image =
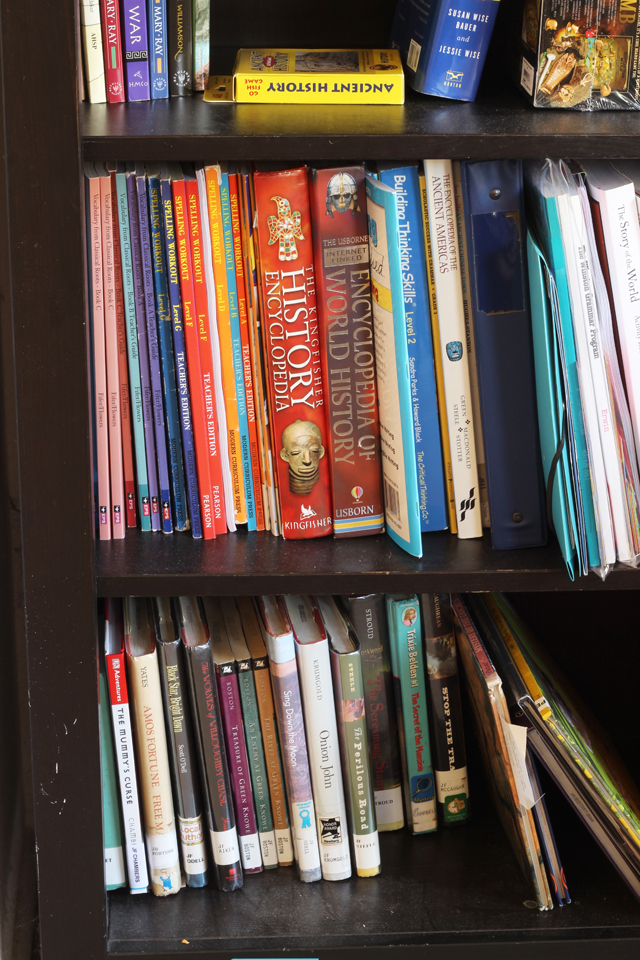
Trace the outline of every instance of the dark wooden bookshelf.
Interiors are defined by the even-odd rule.
[[[187,890],[168,900],[104,893],[97,686],[98,596],[131,594],[473,590],[517,590],[525,614],[611,733],[624,737],[632,761],[638,751],[637,687],[640,668],[638,637],[640,571],[616,568],[604,584],[594,574],[571,584],[555,543],[535,550],[494,552],[488,540],[462,542],[446,533],[425,537],[423,560],[412,560],[385,537],[291,543],[265,535],[231,534],[206,544],[185,536],[128,534],[124,543],[94,543],[88,375],[82,159],[198,160],[468,157],[640,156],[640,124],[637,113],[595,115],[532,110],[499,72],[497,55],[474,105],[409,96],[403,108],[206,105],[200,99],[110,106],[77,102],[77,4],[46,0],[37,4],[5,0],[0,14],[4,121],[2,228],[6,235],[0,272],[5,467],[2,528],[15,530],[4,544],[3,585],[6,620],[13,619],[20,698],[30,709],[23,754],[33,805],[37,850],[41,960],[197,957],[203,960],[290,957],[336,960],[366,953],[374,960],[499,960],[553,958],[589,960],[632,960],[640,951],[640,909],[560,797],[552,814],[574,903],[545,916],[523,905],[530,897],[478,776],[472,779],[473,820],[467,828],[413,841],[406,835],[383,838],[383,873],[378,879],[303,886],[286,870],[248,879],[242,893]],[[295,0],[211,0],[215,40],[227,50],[248,45],[385,46],[396,0],[347,0],[336,10]],[[228,70],[228,51],[212,66]],[[16,733],[5,719],[5,739]]]

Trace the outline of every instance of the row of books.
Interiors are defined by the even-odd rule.
[[[301,881],[340,880],[352,875],[375,877],[381,869],[378,833],[407,827],[416,835],[468,820],[469,796],[456,652],[449,595],[414,596],[206,598],[130,598],[105,601],[105,670],[101,676],[101,726],[106,888],[128,887],[132,893],[174,894],[183,885],[201,887],[212,877],[222,891],[241,888],[244,875],[296,863]]]
[[[210,19],[210,0],[81,0],[81,12],[84,77],[87,99],[92,103],[115,103],[187,96],[207,88],[209,75]]]

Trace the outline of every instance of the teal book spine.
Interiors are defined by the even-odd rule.
[[[223,169],[220,188],[225,260],[230,314],[230,322],[233,350],[233,359],[241,443],[241,457],[247,516],[247,529],[254,532],[257,528],[250,450],[248,420],[243,365],[234,252],[228,172]]]
[[[434,776],[431,757],[424,657],[419,600],[416,595],[389,595],[387,599],[387,612],[390,629],[391,648],[395,650],[395,662],[398,672],[404,727],[404,748],[406,760],[406,780],[408,785],[407,820],[414,834],[432,832],[437,829],[437,805]]]
[[[100,711],[99,715],[101,760],[104,843],[104,862],[105,886],[107,891],[127,887],[122,840],[122,825],[119,804],[114,755],[114,747],[110,711],[110,705],[105,674],[101,668],[99,679]]]
[[[144,431],[143,402],[139,363],[137,324],[136,318],[131,239],[129,221],[126,177],[123,172],[116,174],[116,184],[122,263],[123,284],[129,375],[130,397],[135,453],[140,518],[142,531],[151,531],[151,516]]]
[[[407,322],[404,302],[400,247],[398,204],[395,190],[367,174],[366,185],[375,348],[386,530],[395,542],[413,556],[422,557],[421,525],[409,357],[406,330]]]

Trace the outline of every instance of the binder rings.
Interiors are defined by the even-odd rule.
[[[533,349],[527,287],[525,250],[522,166],[518,159],[481,162],[465,162],[461,167],[469,256],[468,261],[485,454],[492,539],[494,549],[536,546],[546,543],[545,500],[538,435]]]

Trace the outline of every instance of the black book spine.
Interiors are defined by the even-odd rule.
[[[442,823],[448,825],[467,821],[469,813],[468,783],[459,676],[450,594],[434,593],[421,596],[431,719],[433,732],[434,762],[438,803]]]
[[[160,673],[174,800],[178,819],[183,865],[187,886],[200,887],[207,885],[207,860],[196,756],[193,741],[192,725],[189,709],[185,670],[181,639],[170,642],[158,642]]]
[[[232,798],[231,787],[217,692],[217,684],[210,643],[194,647],[185,647],[196,745],[199,760],[207,821],[209,827],[217,885],[222,891],[231,891],[243,887],[243,878]]]
[[[190,96],[193,91],[193,23],[192,0],[167,0],[169,51],[169,57],[168,61],[169,73],[170,95],[176,97]]]
[[[402,800],[402,772],[390,655],[389,640],[384,595],[369,595],[358,597],[343,596],[342,601],[360,643],[369,749],[376,805],[376,815],[380,832],[398,829],[403,826]]]

